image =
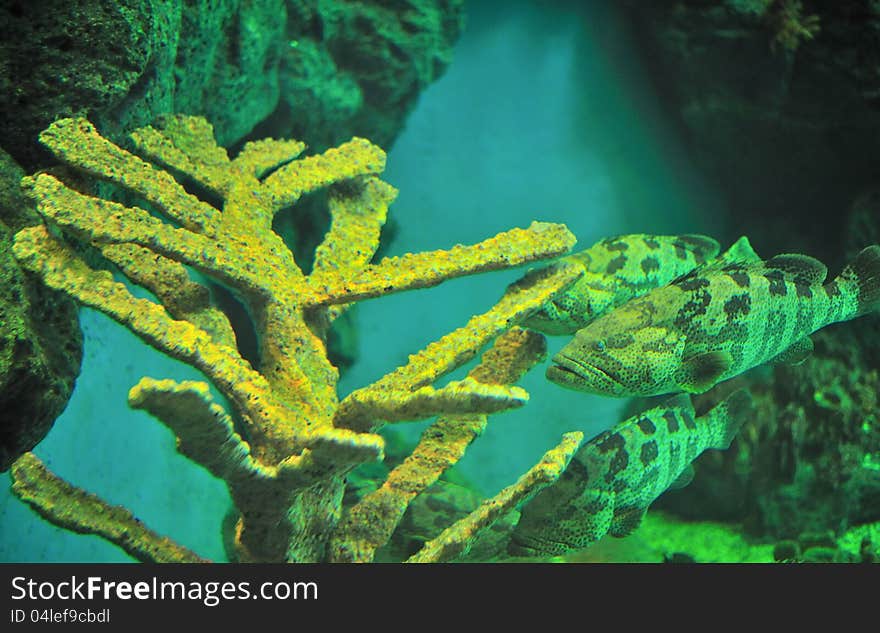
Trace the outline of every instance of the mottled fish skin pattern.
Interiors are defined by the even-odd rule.
[[[580,449],[557,482],[539,493],[525,506],[508,546],[509,553],[516,556],[559,555],[582,548],[600,539],[607,533],[617,537],[626,536],[637,528],[651,503],[666,490],[692,472],[690,464],[707,448],[726,449],[752,410],[751,399],[746,391],[739,390],[702,417],[695,418],[690,398],[681,393],[662,405],[626,420],[588,442]]]
[[[710,260],[718,254],[720,246],[714,239],[701,235],[655,235],[633,234],[604,239],[585,250],[566,257],[564,261],[582,265],[585,271],[583,276],[565,292],[524,322],[525,326],[549,335],[571,335],[604,313],[649,290],[666,284]]]
[[[720,382],[772,359],[789,362],[801,361],[813,347],[808,335],[830,324],[854,318],[880,308],[880,245],[865,248],[835,280],[824,284],[827,271],[819,261],[803,255],[780,255],[763,262],[720,262],[706,266],[632,300],[585,326],[553,359],[554,365],[547,370],[548,379],[568,388],[615,397],[646,396],[684,391],[701,394]]]

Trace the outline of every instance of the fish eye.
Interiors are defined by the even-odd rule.
[[[606,347],[604,340],[598,340],[594,342],[593,347],[595,351],[600,352],[600,353],[605,351]]]

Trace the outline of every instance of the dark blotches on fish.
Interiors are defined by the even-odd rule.
[[[682,290],[687,292],[694,291],[704,288],[710,285],[710,282],[706,279],[702,277],[688,275],[672,283]]]
[[[740,268],[736,266],[736,268],[732,270],[726,271],[729,277],[736,283],[738,287],[742,288],[746,288],[750,286],[750,279],[749,275]]]
[[[697,291],[693,292],[691,300],[687,301],[679,311],[674,321],[675,326],[681,330],[683,330],[695,319],[706,314],[708,307],[711,302],[711,294],[706,290],[702,289]]]
[[[696,425],[695,420],[692,414],[687,411],[682,411],[682,418],[684,425],[687,429],[692,430],[696,429]]]
[[[628,333],[620,333],[610,336],[605,342],[605,347],[613,349],[622,349],[634,343],[635,341],[634,337]]]
[[[653,435],[656,431],[656,427],[652,421],[648,418],[644,417],[639,419],[637,423],[640,430],[646,435]]]
[[[596,446],[599,451],[604,454],[616,450],[622,450],[625,445],[625,441],[623,437],[620,433],[611,433],[597,442]]]
[[[612,239],[606,241],[603,243],[606,249],[610,251],[623,251],[628,250],[629,246],[627,242],[620,240]]]
[[[729,321],[744,316],[748,315],[751,310],[751,296],[744,292],[743,294],[735,295],[728,299],[724,304],[724,311],[727,315]]]
[[[609,261],[606,267],[606,273],[610,275],[615,273],[624,267],[627,261],[627,256],[622,254]]]
[[[605,476],[605,480],[610,483],[616,478],[618,474],[627,468],[629,461],[629,456],[624,447],[621,447],[614,455],[611,459],[608,466],[608,471]]]
[[[667,426],[667,430],[671,433],[676,433],[679,429],[679,425],[678,420],[674,412],[670,410],[666,410],[662,416]]]
[[[659,454],[658,447],[656,441],[652,440],[642,445],[640,453],[640,459],[643,465],[647,466],[656,460]]]
[[[647,247],[651,250],[656,250],[660,248],[660,243],[656,239],[652,238],[644,238],[644,242]]]
[[[788,293],[782,272],[778,271],[771,271],[764,274],[764,276],[769,283],[769,292],[771,295],[784,296]]]
[[[812,298],[813,294],[810,286],[803,284],[795,284],[796,293],[798,297],[807,298]]]
[[[656,257],[650,256],[643,259],[640,264],[642,270],[645,274],[649,274],[654,271],[659,270],[660,266],[659,260]]]

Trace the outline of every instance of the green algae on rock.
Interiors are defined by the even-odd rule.
[[[305,2],[298,0],[195,2],[143,0],[68,2],[53,0],[39,3],[11,2],[0,8],[0,58],[0,110],[16,114],[5,118],[2,125],[4,147],[29,169],[46,161],[34,141],[39,131],[62,116],[90,116],[111,140],[120,142],[131,129],[154,122],[158,115],[176,111],[202,115],[212,121],[219,143],[227,146],[243,140],[257,126],[269,120],[275,134],[294,135],[320,150],[358,134],[390,146],[421,90],[441,75],[451,58],[451,48],[461,31],[463,9],[460,0],[432,0],[388,2]]]
[[[24,173],[6,153],[0,150],[0,471],[6,471],[17,457],[35,447],[48,432],[66,405],[79,371],[82,354],[80,331],[75,304],[63,294],[46,288],[41,281],[22,271],[12,254],[12,238],[15,231],[40,222],[32,204],[20,193],[19,182]]]

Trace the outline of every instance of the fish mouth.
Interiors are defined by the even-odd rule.
[[[546,376],[549,380],[563,386],[574,390],[592,392],[602,394],[615,393],[621,390],[622,384],[613,376],[601,368],[591,364],[576,360],[559,353],[552,358],[553,365],[547,368]]]

